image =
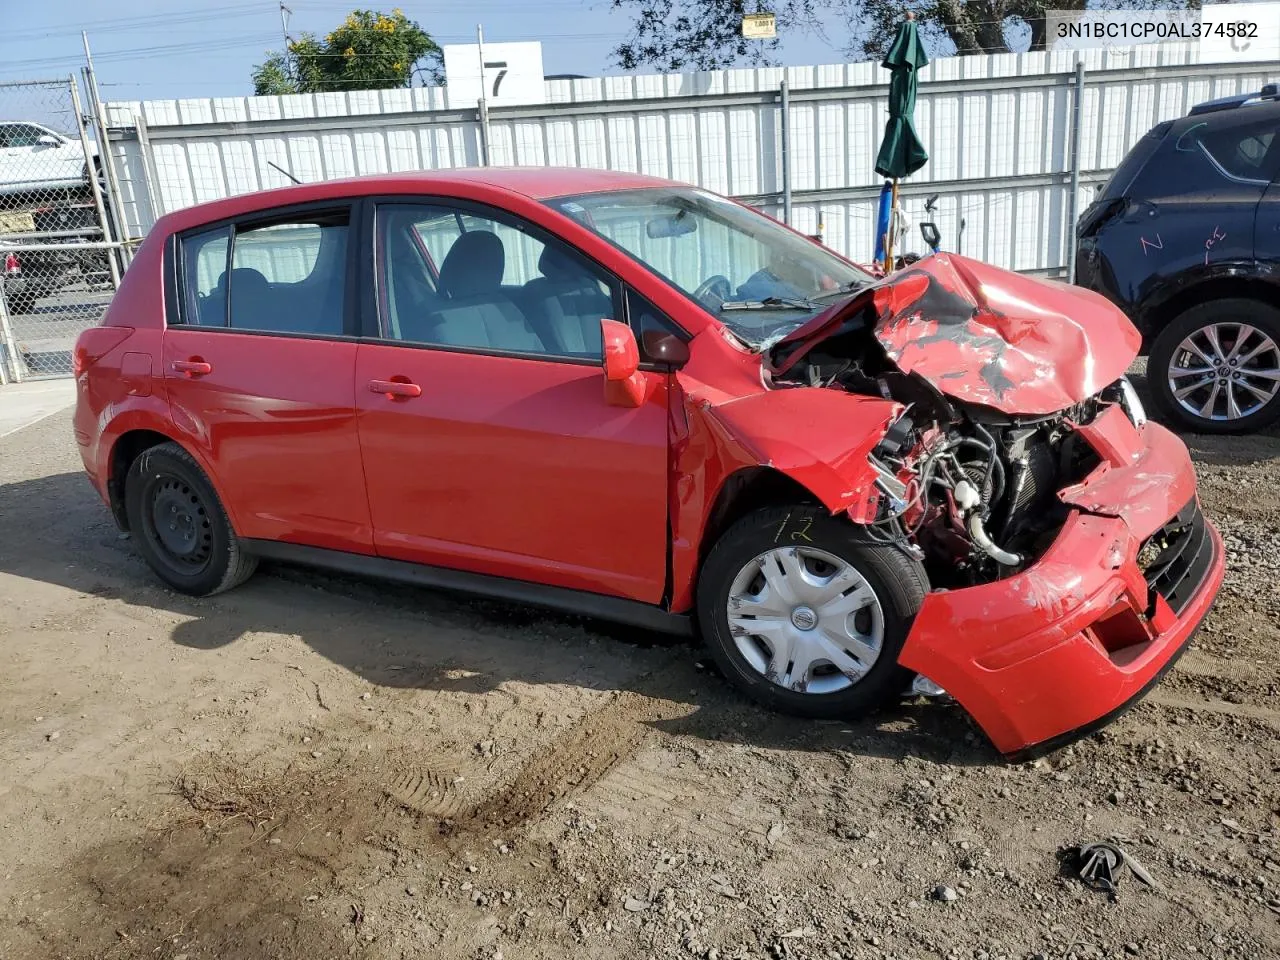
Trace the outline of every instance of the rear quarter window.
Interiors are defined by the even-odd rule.
[[[1166,121],[1155,126],[1135,144],[1114,171],[1099,193],[1098,199],[1106,201],[1120,198],[1128,193],[1135,180],[1144,168],[1148,160],[1156,153],[1174,122]]]

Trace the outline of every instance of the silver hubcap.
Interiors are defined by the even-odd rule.
[[[1192,415],[1206,420],[1227,421],[1250,416],[1271,402],[1280,390],[1280,349],[1272,338],[1247,323],[1225,322],[1205,326],[1195,331],[1180,343],[1173,353],[1168,374],[1169,387],[1176,401]]]
[[[822,550],[785,546],[764,552],[743,566],[731,585],[727,606],[728,625],[738,650],[753,668],[779,686],[802,693],[823,694],[844,689],[860,681],[878,660],[884,641],[884,619],[880,601],[868,582],[850,563]]]

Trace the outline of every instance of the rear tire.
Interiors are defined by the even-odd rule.
[[[1154,409],[1163,421],[1186,431],[1208,434],[1237,434],[1257,431],[1280,419],[1280,382],[1275,379],[1280,363],[1280,310],[1259,301],[1243,298],[1225,298],[1204,303],[1186,310],[1157,335],[1148,358],[1147,380]],[[1256,391],[1271,395],[1267,400]],[[1264,372],[1251,375],[1251,369]]]
[[[196,596],[210,596],[236,587],[255,571],[258,558],[243,551],[211,483],[190,454],[177,443],[166,443],[143,451],[130,466],[125,481],[125,507],[130,529],[141,554],[162,581],[180,592]]]
[[[815,506],[760,509],[736,522],[714,546],[698,576],[697,611],[701,634],[725,677],[748,696],[773,709],[809,718],[851,718],[866,714],[902,693],[912,674],[898,665],[898,656],[929,588],[923,566],[898,546],[870,542],[856,526]]]

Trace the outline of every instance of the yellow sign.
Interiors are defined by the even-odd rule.
[[[774,13],[756,13],[754,14],[744,14],[742,22],[742,37],[750,39],[771,39],[776,37],[776,18]]]

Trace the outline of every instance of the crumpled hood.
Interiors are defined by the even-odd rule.
[[[842,330],[870,304],[876,316],[875,336],[892,360],[905,372],[919,374],[941,392],[958,400],[988,406],[1009,414],[1039,415],[1057,412],[1088,398],[1121,377],[1138,354],[1142,337],[1120,310],[1096,293],[1062,283],[1031,278],[958,255],[941,253],[922,259],[809,322],[779,342],[771,352],[777,373],[785,372],[815,345]]]

